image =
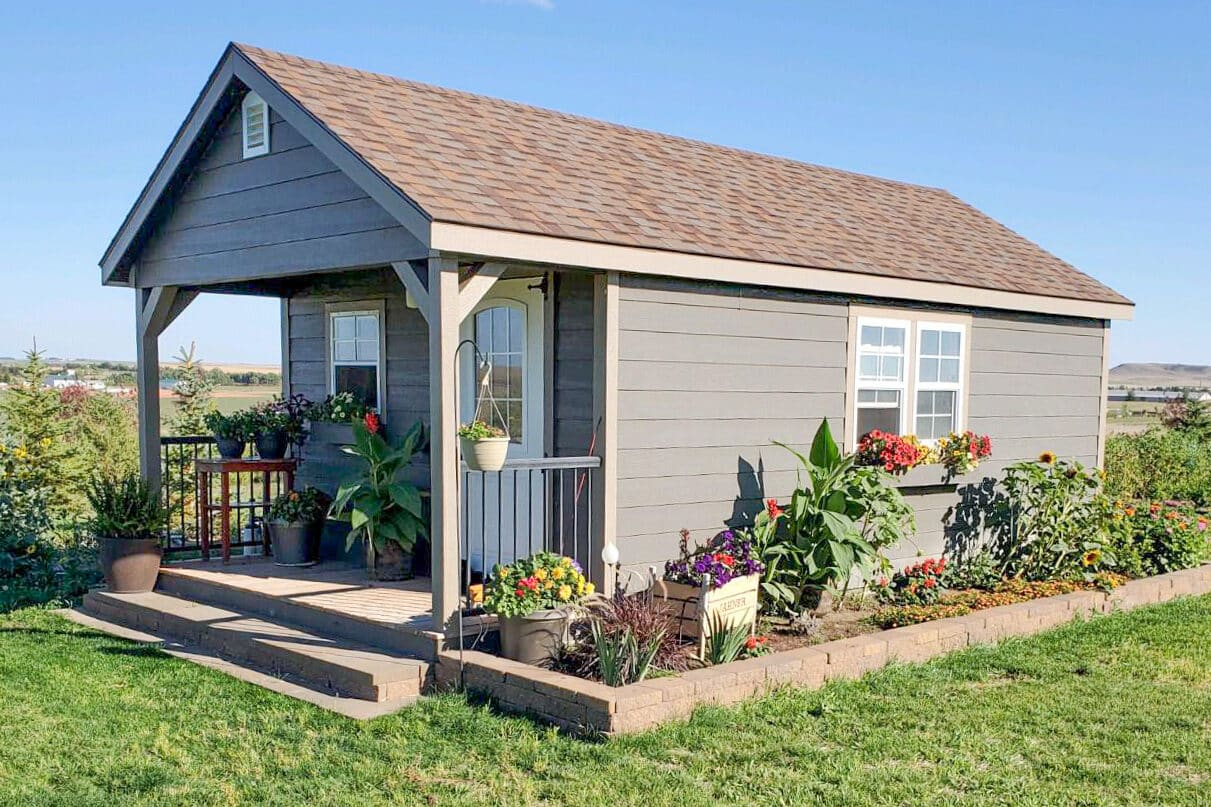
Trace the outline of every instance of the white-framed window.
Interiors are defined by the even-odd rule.
[[[970,320],[969,316],[895,310],[883,316],[880,310],[871,308],[855,312],[851,321],[853,338],[851,405],[852,428],[847,430],[847,444],[852,445],[865,434],[875,429],[896,434],[912,433],[924,442],[931,443],[953,431],[965,429],[967,342]]]
[[[368,406],[380,409],[383,384],[381,361],[382,345],[381,309],[329,310],[329,323],[330,391],[334,393],[349,392]]]
[[[495,425],[506,429],[513,443],[520,443],[524,440],[526,378],[526,311],[523,306],[505,303],[481,309],[475,314],[473,323],[474,341],[480,355],[491,363],[490,392],[494,407],[482,399],[481,392],[477,386],[475,401],[477,416]]]
[[[242,151],[243,159],[267,154],[270,149],[270,132],[269,109],[265,101],[254,92],[250,91],[245,95],[241,105]]]
[[[898,433],[903,432],[906,414],[910,323],[905,320],[860,317],[857,325],[855,409],[856,434],[860,436],[874,430]]]
[[[933,441],[959,429],[961,422],[963,363],[963,345],[966,330],[962,324],[922,322],[917,324],[917,361],[915,387],[914,434],[923,441]]]

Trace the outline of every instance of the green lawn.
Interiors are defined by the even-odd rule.
[[[0,805],[116,805],[630,804],[1029,805],[1211,805],[1211,596],[1103,618],[992,648],[977,648],[922,666],[903,666],[813,692],[785,690],[738,708],[701,710],[689,724],[598,744],[567,738],[522,719],[501,717],[456,695],[437,698],[397,715],[366,723],[349,721],[146,649],[93,633],[45,612],[28,611],[0,618]]]

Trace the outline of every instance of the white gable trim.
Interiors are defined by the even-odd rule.
[[[893,300],[925,301],[953,306],[986,308],[1108,320],[1131,320],[1134,305],[1080,300],[840,271],[682,253],[514,232],[435,221],[430,225],[430,247],[441,252],[500,259],[750,285],[787,288]]]

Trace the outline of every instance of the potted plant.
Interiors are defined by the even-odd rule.
[[[389,445],[381,433],[381,422],[376,414],[368,412],[362,420],[353,424],[353,445],[344,448],[344,452],[362,460],[363,468],[357,477],[342,483],[329,511],[331,517],[347,521],[352,525],[346,543],[350,549],[359,539],[366,542],[370,575],[377,580],[403,580],[412,577],[412,553],[418,538],[427,537],[428,531],[419,488],[402,477],[414,458],[426,445],[424,426],[418,421],[395,447]]]
[[[529,664],[541,664],[550,660],[563,645],[572,609],[596,592],[594,584],[587,581],[580,566],[571,558],[547,552],[543,552],[505,566],[498,564],[494,567],[485,591],[484,610],[500,617],[501,653],[507,658]]]
[[[93,511],[89,527],[99,544],[98,560],[109,590],[116,593],[149,592],[155,587],[162,555],[160,536],[166,522],[164,509],[159,496],[136,472],[124,475],[95,477],[86,488],[86,497]]]
[[[260,458],[274,460],[284,458],[290,444],[289,432],[290,418],[286,413],[275,410],[268,406],[262,405],[254,408],[250,414],[250,430],[257,454]]]
[[[290,491],[280,494],[270,505],[266,519],[272,544],[272,550],[275,564],[282,566],[310,566],[318,561],[319,547],[330,499],[326,494],[314,487],[307,487],[300,491]]]
[[[760,574],[765,570],[748,537],[727,529],[704,545],[691,550],[689,546],[690,531],[682,529],[679,558],[666,563],[663,578],[655,587],[655,600],[675,621],[682,636],[699,639],[699,658],[704,656],[708,640],[719,625],[745,625],[750,634],[755,627],[759,601]]]
[[[324,443],[343,446],[353,444],[353,423],[363,420],[367,414],[375,411],[370,407],[347,391],[329,395],[324,400],[309,407],[306,412],[306,417],[309,422],[312,436],[317,440]]]
[[[504,430],[480,420],[474,420],[459,427],[458,432],[461,453],[464,461],[471,470],[489,472],[501,471],[505,463],[510,439]]]
[[[225,459],[238,459],[243,456],[249,437],[249,420],[247,413],[237,412],[227,415],[213,409],[204,416],[205,425],[210,429],[214,437],[221,457]]]

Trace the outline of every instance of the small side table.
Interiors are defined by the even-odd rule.
[[[222,561],[227,564],[230,558],[231,510],[262,508],[266,513],[270,502],[270,475],[276,473],[285,475],[285,490],[293,489],[298,459],[217,459],[199,459],[196,463],[201,520],[200,539],[202,558],[207,561],[210,556],[210,514],[218,511],[220,518],[220,534]],[[230,479],[232,474],[262,474],[262,501],[232,503]],[[217,503],[211,501],[212,479],[215,474],[219,475],[220,499]],[[267,532],[263,528],[262,538],[265,554],[269,555],[269,540]]]

